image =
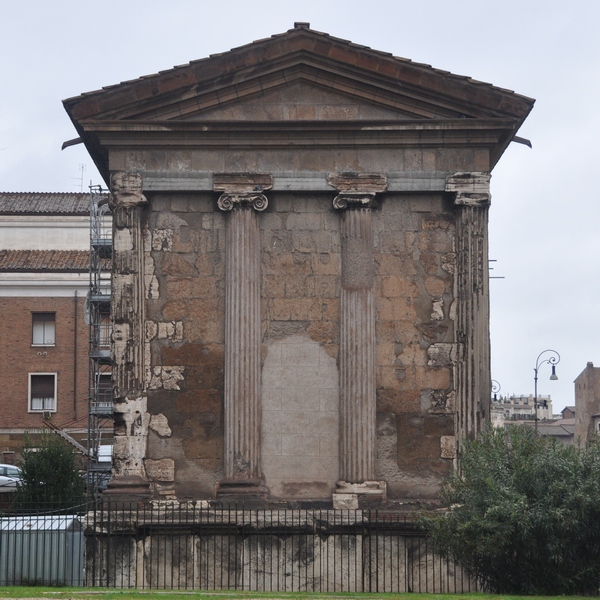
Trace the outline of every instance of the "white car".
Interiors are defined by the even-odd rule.
[[[0,493],[5,492],[15,491],[17,484],[22,478],[21,469],[13,465],[4,464],[0,464]]]

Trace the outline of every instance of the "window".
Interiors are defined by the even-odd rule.
[[[110,345],[112,330],[112,324],[110,319],[110,315],[102,315],[99,326],[99,349],[110,349]]]
[[[29,374],[29,412],[40,412],[45,411],[56,412],[56,373],[40,373],[38,374]]]
[[[98,381],[97,398],[98,402],[104,405],[112,407],[112,399],[113,391],[111,374],[109,373],[98,374]]]
[[[32,345],[55,345],[55,313],[32,313]]]

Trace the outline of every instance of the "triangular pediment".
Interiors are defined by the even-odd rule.
[[[76,123],[85,120],[135,120],[144,121],[201,120],[203,113],[213,121],[220,109],[224,118],[234,104],[249,106],[264,99],[277,104],[278,93],[286,103],[294,92],[302,92],[300,97],[308,105],[318,90],[330,93],[332,101],[339,106],[355,103],[383,111],[386,118],[452,119],[457,118],[524,118],[534,102],[503,89],[421,65],[304,28],[297,28],[283,34],[160,73],[120,84],[65,101],[65,107]],[[293,112],[282,116],[283,120],[295,118]]]
[[[406,107],[402,110],[371,99],[345,93],[299,78],[267,91],[259,91],[253,94],[224,103],[220,103],[213,107],[192,111],[180,117],[182,120],[199,121],[343,121],[412,119],[417,117]]]

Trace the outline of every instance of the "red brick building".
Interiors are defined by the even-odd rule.
[[[3,462],[19,461],[23,446],[25,432],[34,435],[42,429],[44,420],[50,421],[83,442],[87,436],[88,386],[88,328],[84,312],[89,279],[89,196],[85,194],[22,194],[0,193],[0,451]]]

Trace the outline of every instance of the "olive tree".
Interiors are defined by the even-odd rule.
[[[462,454],[460,472],[454,472],[442,488],[441,497],[445,509],[436,513],[422,514],[421,521],[443,553],[464,566],[490,590],[499,593],[556,595],[563,594],[598,594],[600,582],[600,441],[596,438],[583,447],[561,445],[557,440],[540,437],[531,428],[513,426],[506,429],[490,429],[478,439],[467,443]]]

